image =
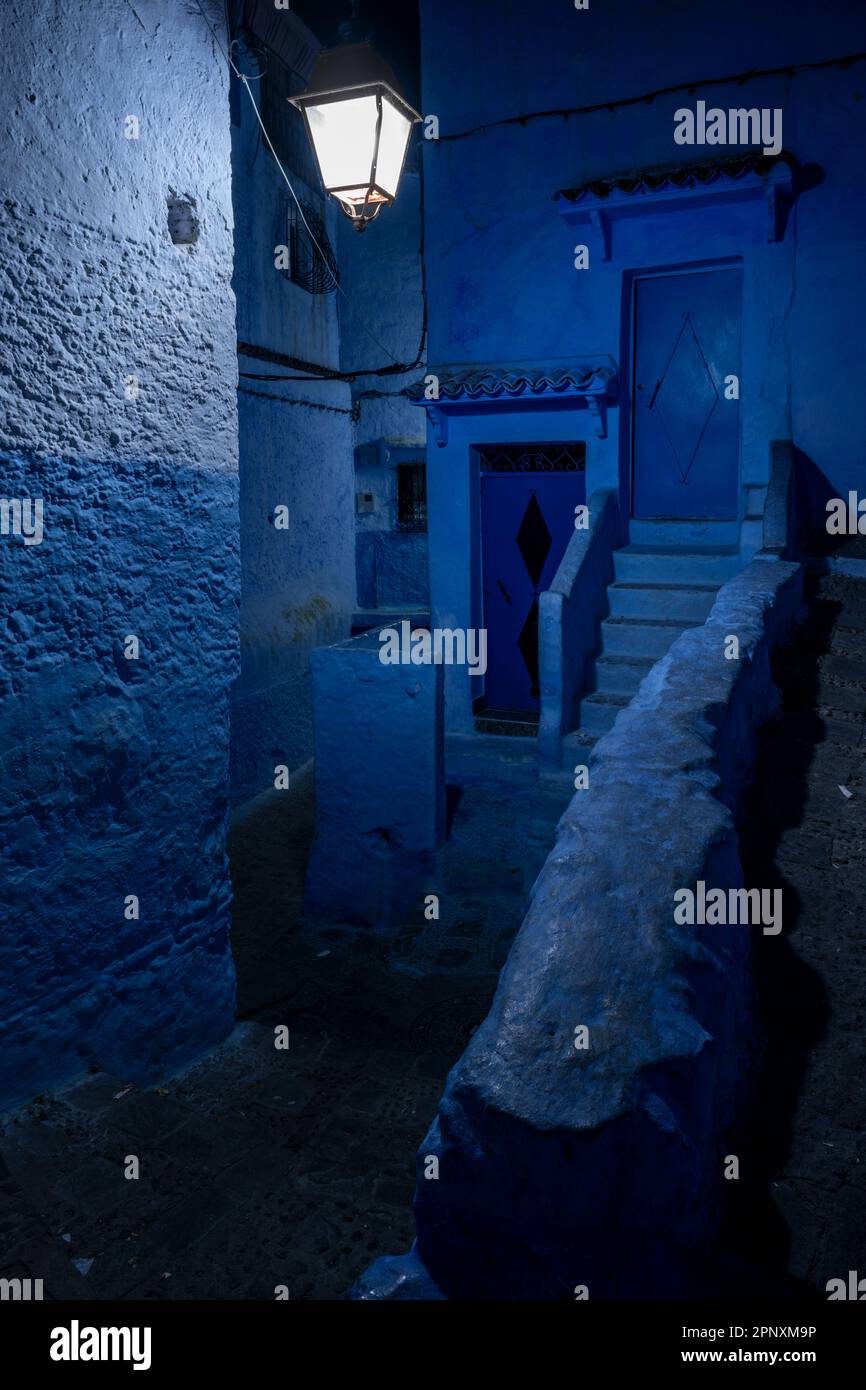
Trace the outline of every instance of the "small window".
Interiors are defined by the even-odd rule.
[[[309,202],[301,202],[301,209],[291,197],[285,202],[286,228],[286,245],[288,249],[288,265],[283,271],[293,282],[312,294],[330,293],[336,290],[339,280],[336,259],[329,241],[323,218]]]
[[[409,532],[427,532],[427,520],[426,468],[424,462],[412,462],[397,465],[397,524],[398,530]]]

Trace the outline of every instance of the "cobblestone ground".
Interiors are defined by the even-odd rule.
[[[742,831],[742,855],[750,885],[783,889],[783,931],[780,937],[757,936],[757,988],[767,1041],[754,1105],[730,1151],[742,1154],[740,1183],[730,1183],[731,1240],[758,1269],[781,1273],[826,1296],[827,1280],[866,1271],[866,1037],[863,1030],[866,1013],[866,723],[866,582],[835,575],[807,580],[808,620],[773,662],[784,708],[761,734],[756,783]]]
[[[337,925],[316,928],[299,923],[304,868],[311,838],[312,778],[305,772],[288,795],[274,794],[253,804],[233,830],[234,950],[238,971],[240,1025],[230,1040],[195,1066],[152,1090],[131,1089],[123,1078],[97,1074],[75,1087],[41,1099],[0,1121],[0,1276],[44,1278],[46,1297],[92,1299],[273,1298],[276,1284],[288,1285],[291,1299],[339,1299],[375,1255],[406,1251],[414,1235],[411,1211],[416,1151],[433,1117],[448,1070],[487,1011],[498,973],[524,911],[520,864],[531,793],[525,789],[467,788],[458,800],[442,872],[442,921],[427,925],[420,911],[394,939]],[[290,1028],[289,1051],[275,1050],[273,1029],[280,1023]],[[127,1155],[140,1158],[140,1179],[122,1176]]]

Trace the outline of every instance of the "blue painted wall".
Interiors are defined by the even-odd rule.
[[[0,1104],[97,1066],[136,1082],[149,1081],[228,1033],[234,1018],[234,976],[229,947],[230,892],[226,856],[229,687],[238,670],[239,549],[228,83],[202,16],[189,7],[72,0],[46,17],[44,5],[7,10],[0,66],[3,88],[4,208],[0,235],[0,495],[43,499],[44,540],[26,548],[19,536],[0,536],[3,606],[0,624],[0,869],[3,902],[0,947]],[[176,195],[194,204],[197,242],[175,245],[168,230],[168,200]],[[141,643],[137,661],[123,655],[129,634]],[[138,138],[124,138],[129,116],[138,121]],[[132,895],[139,899],[138,919],[124,914]],[[210,19],[220,26],[222,6],[210,4]]]
[[[426,470],[426,453],[423,441],[412,446],[398,444],[382,438],[359,446],[355,452],[355,494],[365,502],[356,513],[356,561],[358,604],[361,609],[423,607],[429,603],[428,530],[408,530],[401,528],[399,514],[399,469],[401,465],[419,465]],[[411,425],[415,425],[420,412],[404,401],[402,407]]]
[[[424,414],[409,403],[402,391],[423,373],[426,353],[421,245],[422,187],[414,148],[410,147],[398,198],[359,236],[344,218],[339,225],[339,253],[349,297],[339,302],[343,370],[416,363],[410,370],[382,376],[363,374],[353,384],[356,492],[372,493],[373,511],[356,513],[358,601],[360,607],[422,606],[429,602],[428,552],[426,534],[403,535],[397,532],[397,500],[396,461],[425,457],[426,421]],[[416,126],[412,141],[420,134]]]
[[[423,608],[429,601],[428,560],[428,541],[426,533],[374,530],[359,531],[356,538],[356,558],[359,607],[363,609],[380,609]]]
[[[313,376],[315,372],[240,353],[241,376],[238,396],[243,574],[241,616],[242,669],[232,700],[232,797],[236,804],[273,786],[275,765],[297,768],[314,752],[310,652],[348,636],[357,595],[355,548],[355,492],[370,481],[354,477],[354,448],[371,442],[423,449],[426,422],[400,392],[415,373],[384,377],[361,375],[356,381],[266,380],[261,377]],[[352,372],[415,360],[422,332],[419,175],[408,175],[396,205],[358,237],[331,200],[326,204],[301,131],[301,148],[279,151],[298,197],[322,216],[338,263],[343,293],[311,294],[274,267],[274,251],[285,239],[285,215],[292,196],[263,141],[246,93],[234,83],[232,175],[236,225],[234,283],[238,306],[238,340],[317,367]],[[416,602],[414,595],[426,589],[426,552],[416,542],[387,550],[381,570],[384,601]],[[280,34],[281,52],[292,60],[297,91],[304,83],[320,40],[288,9],[268,18],[270,37]],[[381,521],[391,528],[395,505],[388,491],[393,481],[383,454],[376,482]],[[290,529],[277,532],[271,519],[278,504],[290,508]],[[262,72],[266,65],[244,46],[243,71]],[[263,105],[258,82],[252,92]]]
[[[310,652],[348,635],[355,601],[352,401],[345,382],[269,380],[240,376],[238,395],[242,580],[241,625],[242,670],[232,697],[232,798],[236,804],[274,786],[274,766],[285,765],[294,770],[313,755]],[[232,137],[232,192],[236,218],[234,284],[238,305],[237,331],[239,341],[328,369],[340,369],[339,313],[336,293],[312,294],[275,267],[275,248],[286,243],[286,215],[292,196],[261,136],[255,114],[244,91],[234,83]],[[305,149],[286,170],[299,198],[323,216],[332,247],[336,246],[338,212],[299,168]],[[279,12],[279,23],[293,38],[285,50],[295,57],[299,88],[304,83],[306,59],[317,51],[318,41],[289,10]],[[240,354],[240,372],[283,377],[314,375],[308,371]],[[263,71],[267,64],[242,47],[244,71]],[[278,506],[289,507],[289,529],[276,530],[273,521]],[[260,83],[251,82],[253,93],[261,107]]]
[[[402,395],[403,388],[423,374],[424,355],[421,250],[421,213],[422,189],[414,152],[410,148],[397,199],[360,235],[342,215],[338,224],[338,252],[348,297],[340,297],[341,364],[344,371],[355,372],[366,368],[418,363],[411,371],[385,376],[359,375],[352,388],[356,406],[355,442],[359,447],[381,438],[396,446],[422,446],[427,438],[424,418]],[[420,128],[416,125],[411,140],[417,142]]]
[[[767,483],[770,440],[788,437],[839,491],[866,487],[860,416],[866,381],[860,329],[866,310],[864,200],[860,157],[866,133],[866,62],[709,84],[754,69],[780,69],[866,51],[866,13],[842,0],[819,6],[760,0],[697,7],[689,0],[609,0],[580,12],[567,3],[532,7],[506,0],[492,13],[451,0],[421,0],[423,110],[439,117],[440,139],[423,142],[431,372],[460,364],[573,362],[604,353],[613,357],[628,388],[628,308],[633,278],[641,272],[698,263],[740,264],[745,282],[742,351],[740,517],[745,513],[745,487]],[[551,198],[557,190],[640,169],[745,153],[743,146],[689,147],[674,143],[674,111],[704,98],[711,106],[782,108],[784,145],[805,170],[804,187],[788,217],[783,241],[769,245],[762,205],[638,217],[616,224],[611,261],[605,262],[591,228],[570,227]],[[549,411],[461,417],[444,448],[428,444],[432,602],[439,621],[470,626],[473,612],[470,445],[486,439],[575,437],[587,439],[587,494],[612,485],[628,496],[627,388],[609,414],[608,438],[596,441],[581,410],[555,420]],[[469,683],[451,671],[446,712],[451,727],[469,726]],[[597,106],[592,112],[497,126],[496,122],[527,112]],[[590,246],[590,269],[574,268],[574,246]],[[629,104],[623,101],[680,84],[692,88]]]

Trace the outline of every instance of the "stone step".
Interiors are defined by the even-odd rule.
[[[580,706],[580,731],[600,736],[611,728],[618,713],[629,704],[631,696],[626,695],[622,696],[597,692],[582,698]]]
[[[642,681],[654,664],[654,658],[633,658],[601,655],[595,662],[595,693],[630,697],[636,693]]]
[[[740,570],[742,562],[738,551],[726,550],[688,550],[680,548],[662,549],[629,544],[613,552],[616,583],[668,585],[679,584],[703,586],[713,584],[720,585]]]
[[[518,786],[533,785],[537,772],[537,744],[535,740],[522,737],[483,733],[465,734],[448,733],[445,737],[446,780],[455,783],[467,782],[500,784],[509,783]]]
[[[739,541],[737,519],[725,520],[694,519],[690,520],[641,520],[632,518],[629,523],[629,540],[631,544],[647,548],[658,549],[675,548],[693,551],[703,550],[736,549]]]
[[[615,582],[608,587],[608,600],[611,617],[646,618],[658,620],[687,621],[699,623],[704,621],[712,608],[718,589],[717,584],[695,585],[632,584]]]
[[[687,628],[701,625],[694,622],[671,623],[647,619],[608,618],[601,624],[602,656],[623,656],[656,660],[665,655],[678,636]]]

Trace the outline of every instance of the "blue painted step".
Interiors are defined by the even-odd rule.
[[[701,585],[670,585],[614,582],[607,589],[610,617],[663,620],[702,623],[708,616],[719,587],[714,583]]]
[[[720,585],[737,573],[742,563],[739,551],[713,550],[688,551],[677,548],[666,549],[629,545],[614,551],[615,582],[632,584],[677,585]]]
[[[651,521],[632,518],[629,524],[629,539],[632,544],[648,549],[677,549],[691,552],[708,549],[723,550],[736,550],[740,540],[738,521],[685,520]]]
[[[598,737],[607,732],[612,726],[618,713],[630,703],[631,694],[623,695],[610,694],[602,692],[594,692],[584,697],[580,704],[580,732]]]
[[[635,694],[641,682],[654,665],[654,658],[642,658],[634,659],[603,654],[595,660],[595,689],[592,693],[630,697]]]
[[[703,624],[711,611],[719,587],[741,569],[744,562],[741,552],[731,546],[717,545],[692,549],[671,545],[630,544],[613,552],[615,580],[608,586],[609,616],[600,624],[601,653],[596,657],[587,692],[581,697],[579,730],[562,741],[562,767],[572,768],[580,741],[592,741],[606,733],[637,691],[643,679],[685,629]]]
[[[676,639],[687,627],[701,625],[694,623],[672,623],[649,619],[607,618],[601,625],[602,653],[606,656],[621,656],[657,660],[665,654]]]

